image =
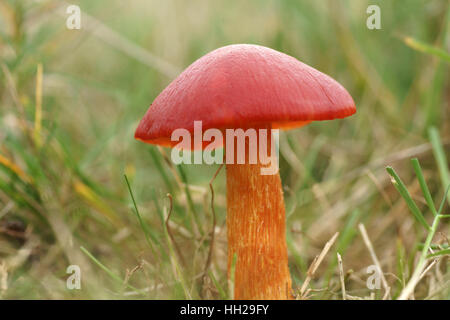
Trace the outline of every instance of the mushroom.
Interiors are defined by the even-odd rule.
[[[203,129],[214,128],[221,130],[240,128],[269,129],[289,129],[296,128],[317,120],[330,120],[350,116],[356,112],[354,102],[349,94],[337,81],[288,55],[263,46],[243,44],[236,44],[223,47],[210,52],[193,63],[160,93],[148,110],[136,130],[135,138],[147,143],[173,147],[177,143],[171,140],[171,133],[180,127],[194,133],[194,121],[202,121]],[[285,210],[281,180],[279,174],[263,175],[260,170],[264,165],[259,157],[256,164],[226,163],[227,199],[228,277],[235,257],[234,274],[234,299],[292,299],[285,230]],[[267,149],[272,150],[270,142]]]

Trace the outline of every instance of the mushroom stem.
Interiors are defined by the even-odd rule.
[[[237,257],[234,272],[234,298],[250,300],[261,299],[292,299],[291,288],[291,280],[288,267],[288,260],[285,233],[285,209],[281,181],[279,173],[272,175],[261,175],[260,169],[265,166],[258,160],[257,164],[231,164],[226,164],[227,186],[227,225],[228,247],[228,276],[230,277],[231,267],[235,253]]]

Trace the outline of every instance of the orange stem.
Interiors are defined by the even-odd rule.
[[[228,246],[228,277],[229,276],[234,254],[237,258],[235,266],[234,283],[234,298],[247,300],[264,299],[292,299],[291,288],[291,280],[288,267],[288,259],[285,232],[285,209],[281,181],[279,174],[271,175],[261,175],[261,164],[248,164],[248,160],[245,164],[227,164],[227,224]]]

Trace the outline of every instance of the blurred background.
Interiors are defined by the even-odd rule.
[[[243,1],[163,0],[106,1],[0,0],[0,299],[112,299],[125,298],[150,299],[222,299],[230,297],[226,273],[226,202],[225,169],[214,180],[215,240],[211,247],[212,217],[209,182],[219,167],[203,165],[174,166],[167,160],[171,151],[134,141],[134,129],[152,101],[184,68],[211,50],[233,43],[254,43],[282,51],[335,78],[352,94],[358,114],[343,120],[313,123],[303,128],[280,134],[280,171],[285,192],[290,270],[296,295],[305,299],[342,299],[342,277],[349,299],[397,298],[411,276],[428,233],[409,211],[408,205],[394,187],[384,167],[392,166],[402,179],[429,224],[433,219],[409,159],[418,157],[435,206],[439,207],[450,179],[448,173],[450,150],[450,94],[448,53],[450,46],[450,8],[447,0],[368,1],[328,0],[255,0]],[[450,298],[450,262],[444,254],[434,261],[413,294],[416,299]],[[337,231],[338,235],[313,275],[306,290],[301,290],[310,264]],[[449,219],[442,219],[432,242],[435,250],[448,250]],[[367,268],[374,263],[374,254],[384,274],[380,289],[369,289]],[[381,30],[368,30],[366,8],[375,3],[381,10]],[[81,29],[68,30],[66,8],[73,3],[81,8]],[[81,271],[81,289],[67,289],[68,265],[78,265]],[[339,274],[337,251],[343,258],[343,274]],[[137,207],[137,214],[124,174],[128,179]],[[212,259],[208,264],[208,255],[212,247]],[[365,229],[370,243],[363,239]],[[450,213],[446,202],[443,213]]]

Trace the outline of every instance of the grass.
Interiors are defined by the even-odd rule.
[[[295,293],[303,299],[450,299],[449,227],[450,137],[448,40],[450,9],[447,0],[376,1],[381,10],[382,30],[368,30],[365,26],[369,1],[328,0],[324,1],[273,0],[227,1],[135,1],[125,5],[123,1],[74,1],[82,10],[82,30],[66,30],[64,1],[7,0],[0,2],[0,297],[6,299],[187,299],[230,299],[233,280],[227,281],[226,230],[226,192],[224,169],[215,177],[218,167],[205,165],[175,166],[168,160],[169,150],[139,143],[133,139],[134,129],[153,99],[182,70],[200,56],[220,46],[235,43],[255,43],[281,50],[334,77],[352,94],[357,106],[357,115],[343,120],[313,123],[300,129],[280,133],[280,168],[287,210],[287,236],[290,268]],[[367,268],[377,261],[386,281],[380,289],[367,288]],[[66,268],[73,264],[81,266],[82,290],[66,289]],[[210,182],[214,176],[214,200],[212,208]]]
[[[447,188],[440,205],[439,210],[436,209],[423,175],[418,159],[414,158],[412,162],[418,180],[429,209],[433,213],[434,217],[431,226],[427,223],[424,216],[415,203],[402,181],[393,168],[387,166],[387,171],[393,179],[392,183],[400,193],[418,222],[420,222],[428,232],[426,239],[421,252],[419,260],[409,281],[403,290],[398,299],[407,299],[412,295],[417,284],[423,276],[422,272],[424,271],[428,257],[428,251],[430,250],[431,242],[437,231],[440,220],[446,216],[442,214],[448,192],[450,188],[450,183]],[[431,257],[436,257],[441,255],[432,253]]]

